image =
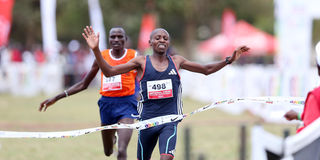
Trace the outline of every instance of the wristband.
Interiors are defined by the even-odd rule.
[[[226,65],[227,64],[231,64],[233,62],[231,61],[230,60],[231,57],[229,56],[225,58]]]
[[[297,119],[300,120],[301,120],[301,114],[299,113],[297,113]]]
[[[64,90],[65,96],[68,97],[69,96],[66,90]]]

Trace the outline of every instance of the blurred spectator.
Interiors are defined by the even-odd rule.
[[[77,40],[73,40],[68,43],[68,45],[64,44],[62,45],[61,54],[62,58],[63,56],[64,80],[65,84],[63,85],[67,88],[69,87],[78,81],[79,81],[84,77],[91,67],[91,65],[94,60],[94,58],[92,54],[90,54],[89,50],[85,45],[81,45]]]
[[[8,48],[2,48],[0,51],[0,58],[1,56],[0,61],[0,66],[3,68],[9,64],[11,59],[11,50]]]
[[[302,120],[303,124],[303,126],[298,129],[297,132],[298,133],[314,121],[320,117],[320,87],[318,87],[311,91],[309,92],[306,99],[304,109],[302,113],[302,114],[296,112],[292,110],[288,111],[284,116],[287,120]],[[316,60],[317,58],[317,67],[319,77],[320,75],[320,42],[319,42],[316,47],[316,51],[317,55]]]
[[[44,64],[42,63],[46,62],[46,57],[40,47],[38,48],[34,51],[34,57],[36,62],[40,64]]]
[[[82,63],[83,69],[82,73],[82,77],[90,71],[92,64],[95,59],[93,54],[91,54],[89,49],[87,45],[81,45],[81,50],[83,51],[84,55],[84,62]]]
[[[11,53],[11,61],[14,62],[22,62],[23,61],[22,56],[22,55],[21,51],[17,48],[12,48]]]
[[[27,50],[25,50],[22,54],[23,61],[26,65],[27,64],[35,65],[36,63],[33,53]]]
[[[65,87],[69,87],[70,86],[76,82],[74,78],[74,71],[73,67],[75,64],[75,59],[76,59],[73,53],[69,52],[69,50],[67,46],[63,44],[62,47],[61,54],[64,58],[63,68],[64,74],[64,85]]]

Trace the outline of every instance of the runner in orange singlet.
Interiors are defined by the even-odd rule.
[[[101,86],[100,91],[101,97],[98,102],[100,112],[101,124],[103,126],[120,122],[121,123],[131,124],[135,121],[133,115],[137,115],[137,107],[136,109],[137,102],[135,94],[135,84],[136,72],[134,70],[123,74],[107,77],[101,73]],[[109,43],[112,49],[105,50],[101,53],[103,57],[109,64],[113,66],[125,63],[136,57],[138,51],[124,48],[126,40],[126,35],[124,29],[120,27],[115,27],[110,30],[109,35]],[[116,141],[115,132],[118,134],[118,149],[117,160],[127,160],[127,147],[132,135],[132,129],[120,129],[118,130],[106,130],[102,131],[102,136],[105,155],[110,156],[113,152],[113,146]],[[99,66],[95,60],[90,70],[87,74],[84,79],[70,87],[70,88],[55,96],[42,102],[38,111],[46,111],[47,108],[62,98],[75,94],[86,89],[99,71]]]

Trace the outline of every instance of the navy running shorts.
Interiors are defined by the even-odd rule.
[[[116,123],[120,120],[126,118],[130,118],[134,119],[136,118],[131,115],[138,115],[137,110],[137,103],[136,96],[134,95],[129,95],[131,96],[117,97],[111,97],[101,96],[101,97],[98,102],[98,107],[99,105],[101,123],[105,125],[115,124]]]

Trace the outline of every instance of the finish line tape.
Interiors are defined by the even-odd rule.
[[[173,122],[178,121],[183,119],[183,115],[165,115],[167,116],[163,116],[150,119],[132,124],[115,124],[104,126],[92,128],[77,130],[70,131],[54,132],[25,132],[5,131],[0,131],[0,138],[63,138],[74,137],[99,131],[110,129],[135,129],[139,130],[140,129],[144,129],[171,122]]]
[[[132,129],[141,130],[168,123],[175,122],[179,121],[188,116],[211,109],[221,105],[226,105],[240,103],[244,103],[253,102],[265,104],[283,104],[300,105],[304,105],[305,102],[303,97],[290,97],[286,98],[282,97],[251,97],[253,98],[247,97],[249,98],[239,98],[220,101],[217,101],[210,104],[201,108],[197,109],[192,112],[188,114],[180,115],[170,115],[162,116],[146,120],[131,124],[115,124],[104,126],[92,128],[77,130],[68,131],[54,132],[27,132],[5,131],[0,131],[0,138],[62,138],[75,137],[99,131],[110,129]]]

